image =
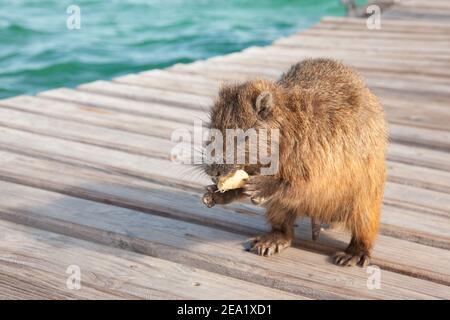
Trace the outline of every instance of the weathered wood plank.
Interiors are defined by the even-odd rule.
[[[429,43],[432,46],[435,41],[440,42],[447,42],[450,44],[448,36],[444,33],[412,33],[404,31],[393,32],[392,30],[379,29],[381,30],[371,30],[366,27],[358,29],[341,28],[331,29],[334,31],[330,32],[330,26],[323,26],[322,24],[318,24],[313,27],[299,32],[298,35],[307,34],[307,35],[324,36],[328,36],[332,35],[338,39],[342,37],[349,38],[354,37],[358,38],[363,37],[367,37],[379,39],[397,39],[401,41],[405,39],[409,40],[422,41]]]
[[[95,82],[84,84],[79,86],[78,89],[91,92],[104,93],[115,96],[115,95],[140,101],[150,101],[148,102],[156,101],[194,109],[207,110],[211,103],[212,102],[210,98],[201,96],[178,92],[171,90],[165,90],[153,88],[144,88],[123,84],[105,81],[95,81]],[[191,115],[196,113],[193,110]],[[185,108],[183,111],[188,112]]]
[[[0,108],[0,126],[3,126],[25,131],[53,137],[57,137],[69,140],[123,151],[131,153],[150,156],[158,158],[170,159],[170,152],[174,145],[166,139],[145,135],[95,126],[88,124],[52,118],[42,115],[34,114],[13,109],[5,108]]]
[[[379,43],[374,40],[370,40],[365,42],[359,40],[357,41],[347,41],[337,40],[333,38],[321,39],[317,39],[312,36],[308,38],[306,35],[302,35],[295,39],[289,38],[277,40],[274,44],[274,46],[281,47],[294,47],[313,48],[325,50],[344,49],[362,53],[363,54],[367,52],[388,52],[400,54],[400,53],[404,52],[404,47],[394,41],[391,43]],[[414,43],[405,43],[405,45],[412,46],[411,51],[409,55],[420,57],[434,57],[442,59],[447,59],[450,52],[450,49],[444,46],[433,49],[422,46],[425,44],[418,42]]]
[[[420,188],[443,192],[444,193],[450,193],[450,172],[441,170],[437,170],[424,167],[416,166],[395,162],[387,162],[388,171],[388,180],[394,182],[401,184],[405,184]],[[448,157],[450,161],[450,155]],[[418,180],[417,177],[421,177]]]
[[[107,95],[63,88],[59,89],[42,92],[38,95],[45,97],[50,97],[56,99],[60,99],[64,101],[76,101],[87,106],[94,106],[103,108],[107,110],[111,110],[123,112],[139,116],[146,116],[164,120],[177,120],[183,123],[182,119],[197,117],[202,117],[203,113],[196,110],[191,110],[184,108],[176,107],[166,104],[156,103],[153,101],[159,97],[156,95],[145,95],[146,101],[140,101],[139,97],[132,94],[141,88],[131,87],[114,87],[114,83],[104,81],[93,83],[92,86],[97,88],[97,84],[100,87],[106,86],[108,89],[111,86],[119,91],[117,96],[113,95],[112,97]],[[203,101],[205,98],[199,96],[198,100]],[[148,89],[152,94],[154,89]],[[177,104],[189,105],[183,104],[183,100]],[[89,87],[90,83],[84,86]],[[131,97],[133,99],[125,99]],[[124,91],[119,89],[125,89]],[[197,109],[201,109],[199,106]]]
[[[183,127],[182,123],[173,121],[168,121],[146,117],[139,116],[111,110],[106,110],[100,107],[87,106],[83,104],[59,100],[52,98],[46,98],[41,96],[35,97],[19,96],[0,101],[0,106],[37,114],[63,120],[68,120],[103,127],[152,136],[165,138],[170,137],[172,132],[177,129]]]
[[[152,180],[178,184],[184,180],[183,186],[186,186],[185,182],[194,183],[206,183],[205,177],[197,177],[192,174],[192,167],[174,163],[166,160],[128,153],[124,152],[57,138],[40,135],[14,129],[4,127],[0,127],[0,146],[3,148],[38,157],[46,158],[79,165],[95,167],[119,174],[124,174]]]
[[[450,171],[450,161],[448,160],[450,156],[448,152],[441,151],[418,147],[415,146],[413,147],[409,145],[395,144],[395,148],[393,143],[390,143],[390,147],[388,150],[387,158],[391,160],[396,162],[400,162],[417,166],[422,166],[435,169],[441,170]]]
[[[354,67],[370,80],[371,76],[389,76],[395,79],[407,79],[424,81],[433,83],[433,81],[438,83],[445,84],[449,82],[448,77],[449,71],[445,69],[450,66],[450,61],[418,60],[409,59],[405,56],[399,57],[391,57],[376,55],[365,55],[364,58],[359,55],[353,55],[348,52],[343,52],[335,50],[332,53],[321,50],[298,48],[268,47],[270,48],[254,48],[235,54],[219,57],[212,58],[211,61],[218,62],[226,62],[232,64],[235,62],[241,62],[245,64],[244,70],[251,66],[264,69],[270,66],[280,69],[280,73],[287,70],[290,65],[298,62],[307,57],[328,57],[340,60]]]
[[[326,256],[292,248],[288,249],[275,259],[267,259],[244,251],[242,247],[247,238],[231,233],[183,222],[145,214],[130,210],[73,198],[54,193],[8,183],[0,183],[4,191],[0,205],[0,216],[5,219],[50,230],[55,229],[68,235],[124,248],[207,270],[302,295],[314,298],[335,298],[339,297],[370,298],[449,298],[448,286],[392,273],[386,270],[382,271],[383,279],[381,290],[371,290],[366,287],[367,277],[365,270],[358,268],[340,268],[329,263]]]
[[[423,8],[428,9],[426,8],[438,9],[447,10],[447,13],[450,17],[450,4],[448,1],[444,0],[430,0],[425,1],[423,0],[410,0],[406,1],[397,2],[395,7],[410,7],[419,9]]]
[[[351,37],[336,37],[332,34],[319,36],[306,32],[278,39],[274,43],[275,46],[311,47],[324,48],[324,45],[331,45],[340,48],[344,47],[348,49],[367,51],[373,50],[380,51],[386,51],[403,52],[405,47],[406,46],[417,54],[442,56],[450,51],[448,39],[446,40],[437,40],[433,42],[433,46],[423,47],[423,45],[427,43],[420,39],[412,38],[402,38],[401,40],[382,37],[360,37],[357,42]]]
[[[444,33],[450,31],[450,24],[439,21],[412,21],[394,20],[386,19],[383,24],[383,29],[391,31],[392,30],[400,30],[413,32],[417,32]],[[350,17],[336,17],[328,16],[321,19],[320,24],[324,25],[325,24],[345,26],[353,26],[367,28],[365,19],[356,18]],[[386,17],[386,14],[390,11],[384,12],[384,17]]]
[[[196,74],[205,74],[212,79],[221,80],[230,80],[236,77],[234,81],[241,80],[246,80],[257,77],[264,77],[273,80],[278,79],[281,74],[288,69],[268,64],[264,69],[260,66],[250,66],[245,64],[231,63],[221,63],[218,61],[203,61],[188,65],[176,65],[171,68],[180,71],[184,71]],[[405,75],[401,76],[393,75],[386,75],[370,71],[365,71],[368,75],[366,82],[369,87],[377,87],[408,92],[411,91],[422,92],[430,95],[435,93],[439,96],[448,97],[450,92],[448,88],[449,80],[444,78],[439,79],[417,75]],[[415,86],[411,88],[411,80],[414,80]]]
[[[0,220],[0,275],[5,281],[0,281],[0,298],[74,299],[159,299],[305,299],[303,297],[194,268],[116,248],[101,245]],[[81,287],[77,290],[67,288],[66,283],[69,276],[66,271],[69,266],[79,267],[81,278]]]
[[[411,59],[404,55],[400,56],[370,55],[355,55],[347,51],[333,50],[333,52],[325,52],[321,50],[298,48],[288,48],[276,47],[260,48],[254,47],[238,53],[220,57],[212,58],[216,61],[243,61],[247,64],[252,65],[263,66],[267,63],[270,65],[278,65],[279,67],[287,69],[292,64],[298,62],[307,57],[329,57],[340,60],[348,64],[361,71],[380,71],[388,75],[398,76],[398,72],[407,75],[413,74],[433,76],[438,81],[442,78],[446,79],[450,73],[447,69],[450,65],[450,62],[419,59]]]

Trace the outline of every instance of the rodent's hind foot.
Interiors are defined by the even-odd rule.
[[[336,265],[345,266],[351,266],[358,265],[362,267],[367,267],[370,261],[370,255],[365,251],[360,251],[358,252],[337,252],[334,256],[333,260]]]
[[[250,251],[262,256],[270,256],[280,252],[291,245],[291,240],[286,237],[287,236],[280,232],[272,232],[272,233],[265,235],[260,236],[254,239],[251,247]]]

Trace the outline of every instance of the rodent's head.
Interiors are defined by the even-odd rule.
[[[237,128],[245,130],[252,128],[278,128],[279,123],[278,120],[279,110],[282,108],[281,89],[277,84],[266,80],[254,80],[239,84],[230,84],[222,86],[218,96],[210,112],[210,128],[218,129],[222,131],[226,129],[233,129]]]
[[[282,124],[284,105],[282,90],[276,83],[264,80],[255,80],[240,84],[226,85],[221,88],[218,96],[210,112],[210,118],[209,129],[222,133],[224,145],[223,156],[227,155],[230,151],[226,143],[227,129],[236,129],[248,132],[254,128],[259,139],[260,133],[260,129],[266,129],[270,136],[271,129],[280,129]],[[251,165],[247,156],[244,164],[237,162],[230,164],[227,160],[227,164],[220,164],[214,163],[205,165],[205,172],[213,178],[219,176],[224,175],[236,169],[243,169],[250,174],[258,174],[261,165]],[[248,154],[250,143],[257,144],[259,149],[258,141],[249,142],[248,136],[245,144],[241,144],[237,141],[238,150],[245,149]]]

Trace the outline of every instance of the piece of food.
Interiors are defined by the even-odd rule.
[[[219,181],[217,185],[219,191],[223,193],[224,192],[229,190],[236,189],[243,187],[245,185],[245,181],[249,178],[249,175],[243,170],[238,170],[230,174],[219,178]]]

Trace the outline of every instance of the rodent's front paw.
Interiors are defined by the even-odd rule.
[[[268,196],[265,190],[264,182],[265,180],[264,176],[253,176],[249,178],[244,186],[244,188],[243,192],[246,196],[250,197],[251,201],[256,205],[259,205],[267,201]]]
[[[215,204],[214,197],[215,196],[211,193],[208,192],[204,194],[202,198],[202,202],[209,208],[213,207]]]
[[[216,203],[215,204],[214,194],[217,190],[217,186],[215,185],[209,185],[204,188],[208,191],[203,195],[202,200],[202,202],[209,208],[213,207]]]

